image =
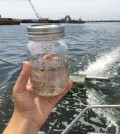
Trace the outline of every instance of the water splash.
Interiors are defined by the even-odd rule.
[[[120,59],[120,48],[115,48],[114,50],[108,51],[108,52],[101,55],[100,56],[100,57],[96,59],[96,61],[89,63],[88,68],[81,72],[82,71],[79,71],[80,75],[81,73],[89,76],[105,76],[109,71],[119,65],[118,64],[118,63]],[[89,98],[85,101],[87,101],[89,105],[106,104],[106,100],[107,100],[110,98],[102,93],[102,92],[97,90],[97,92],[93,87],[93,90],[90,86],[89,88],[87,88],[86,96]],[[107,111],[102,109],[100,110],[93,110],[99,115],[101,115],[107,119],[107,125],[108,123],[109,127],[106,128],[106,131],[108,131],[110,126],[111,126],[115,126],[116,132],[116,134],[120,133],[119,132],[119,128],[120,129],[117,124],[117,119],[112,119],[117,116],[117,114],[115,110],[107,110]],[[96,82],[94,83],[95,85],[96,83]],[[93,84],[93,82],[91,83]],[[119,114],[118,115],[119,117]]]
[[[79,73],[81,73],[91,76],[104,76],[106,73],[107,72],[114,67],[117,62],[119,61],[120,57],[120,48],[117,48],[113,50],[104,54],[100,57],[94,62],[90,63],[85,71],[81,72],[80,70]]]

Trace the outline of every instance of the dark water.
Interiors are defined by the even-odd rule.
[[[110,81],[106,82],[101,82],[95,81],[87,82],[84,87],[79,86],[81,85],[74,84],[73,88],[63,98],[57,105],[51,114],[46,122],[41,129],[42,132],[45,132],[45,134],[60,134],[66,127],[85,107],[85,105],[102,104],[120,104],[120,42],[120,23],[85,23],[87,24],[75,25],[66,25],[66,34],[65,39],[68,44],[69,52],[69,57],[70,73],[78,72],[79,73],[85,73],[86,75],[99,76],[106,76],[110,77]],[[119,134],[120,132],[119,127],[120,121],[120,109],[104,110],[98,109],[94,109],[86,112],[84,116],[78,121],[70,131],[69,134],[86,134],[89,132]],[[22,61],[27,59],[26,48],[28,40],[26,33],[26,24],[18,26],[0,26],[0,58],[10,61],[15,63],[22,64]],[[13,110],[12,88],[19,74],[20,69],[13,66],[0,61],[0,132],[1,134],[12,114]]]

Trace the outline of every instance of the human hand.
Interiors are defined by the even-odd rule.
[[[14,114],[18,116],[20,116],[25,119],[30,121],[33,126],[38,129],[41,127],[48,117],[50,113],[55,106],[58,101],[69,91],[72,86],[72,82],[70,81],[67,86],[65,91],[61,94],[56,96],[50,97],[45,97],[37,95],[32,89],[32,86],[29,80],[30,74],[30,66],[28,62],[24,62],[23,70],[22,71],[13,89],[14,105]]]

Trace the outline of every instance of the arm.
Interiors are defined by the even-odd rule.
[[[61,94],[57,96],[50,97],[46,97],[40,96],[35,93],[32,88],[32,86],[29,80],[30,74],[30,67],[28,62],[24,62],[23,69],[19,76],[13,89],[14,107],[14,112],[8,124],[3,133],[4,134],[37,134],[38,132],[38,131],[44,123],[48,117],[50,113],[55,106],[58,101],[69,91],[72,86],[72,82],[69,82],[67,86],[65,91]]]
[[[25,62],[23,66],[24,66],[22,71],[19,76],[17,81],[13,89],[14,106],[14,112],[8,124],[3,133],[4,134],[37,134],[39,127],[40,126],[38,126],[27,116],[26,115],[24,112],[25,106],[27,109],[26,101],[30,101],[30,98],[26,96],[28,96],[29,95],[29,91],[26,89],[26,85],[27,85],[30,74],[30,68],[27,62]],[[28,92],[28,95],[27,94]],[[24,95],[25,94],[27,95]],[[29,108],[28,109],[29,111]]]
[[[11,118],[9,123],[8,124],[8,125],[4,131],[3,134],[37,134],[38,133],[38,129],[35,125],[31,120],[21,116],[22,115],[17,115],[19,114],[14,112],[12,117]]]

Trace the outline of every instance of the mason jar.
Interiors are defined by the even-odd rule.
[[[65,89],[67,85],[69,77],[68,74],[68,50],[67,45],[64,39],[64,26],[60,25],[50,24],[52,25],[49,24],[45,25],[35,25],[27,27],[27,33],[29,38],[28,47],[28,52],[29,60],[31,68],[31,74],[30,79],[33,89],[38,95],[45,96],[55,96],[62,93]]]

